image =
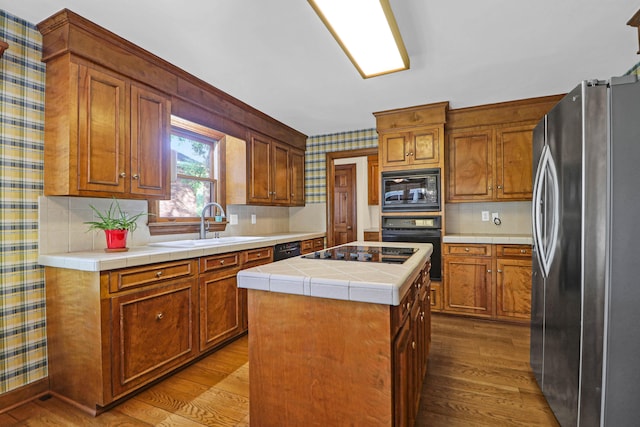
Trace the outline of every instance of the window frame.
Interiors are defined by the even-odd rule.
[[[214,194],[218,200],[216,200],[226,211],[225,170],[225,142],[226,134],[213,129],[172,115],[171,120],[171,134],[189,138],[199,142],[206,142],[211,143],[216,141],[213,148],[217,150],[218,164],[214,162],[212,172],[218,172],[218,179],[213,178],[215,182]],[[199,232],[200,222],[200,217],[186,217],[176,218],[160,217],[159,200],[148,200],[148,207],[149,214],[148,223],[150,235],[161,235],[195,233]],[[205,216],[209,221],[209,231],[224,231],[227,221],[217,222],[213,221],[213,216]]]

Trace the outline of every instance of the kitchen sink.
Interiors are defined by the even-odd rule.
[[[194,239],[149,243],[149,246],[173,247],[182,248],[193,248],[217,246],[230,244],[241,243],[262,239],[260,236],[231,236],[227,237],[214,238],[202,239]]]

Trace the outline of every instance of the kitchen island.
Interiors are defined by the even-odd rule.
[[[322,426],[335,425],[398,426],[413,425],[419,400],[419,393],[426,370],[430,336],[429,293],[430,244],[375,242],[354,242],[341,256],[335,251],[328,260],[324,251],[238,272],[238,286],[248,290],[250,393],[250,417],[252,426],[274,426],[291,425]],[[416,249],[404,262],[381,263],[383,253],[393,252],[400,247]],[[367,249],[374,254],[371,259],[363,253]],[[363,262],[350,262],[357,257]]]

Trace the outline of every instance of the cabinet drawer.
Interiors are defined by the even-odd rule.
[[[532,250],[531,246],[527,245],[496,245],[496,257],[523,257],[530,258],[532,255]]]
[[[257,265],[266,262],[273,262],[273,247],[264,247],[262,248],[250,250],[243,252],[243,261],[242,259],[243,266],[250,266],[246,264]]]
[[[314,244],[314,240],[312,239],[308,239],[310,240],[305,240],[301,241],[301,254],[305,254],[308,253],[313,252]]]
[[[223,269],[235,267],[240,267],[240,252],[234,252],[230,253],[223,254],[200,258],[200,271],[201,273],[220,270]]]
[[[140,287],[168,280],[192,276],[196,273],[196,265],[194,260],[183,260],[174,262],[149,265],[133,268],[129,268],[113,271],[109,273],[109,286],[110,292],[116,292],[132,288]]]
[[[322,238],[317,238],[313,239],[313,250],[316,251],[324,249],[324,238],[320,237]]]
[[[476,256],[492,256],[491,244],[444,244],[445,251],[445,255],[458,255],[467,256],[471,255]]]

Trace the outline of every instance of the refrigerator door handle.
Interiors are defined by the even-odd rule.
[[[560,217],[559,210],[559,185],[556,166],[548,146],[544,146],[538,171],[539,175],[536,184],[536,190],[534,193],[534,239],[539,256],[543,277],[547,278],[554,257],[558,238],[558,230]],[[551,203],[551,217],[547,218],[547,225],[544,230],[546,235],[543,235],[542,224],[542,213],[543,201],[548,204]],[[543,194],[542,192],[543,182],[547,191]]]
[[[545,174],[543,170],[545,166],[545,151],[548,147],[545,145],[536,169],[536,175],[533,182],[532,213],[532,234],[534,251],[540,251],[542,243],[541,239],[543,223],[541,209],[543,200],[541,198],[542,196],[541,191],[543,187],[543,183]],[[538,255],[537,259],[544,278],[546,276],[541,258]]]

